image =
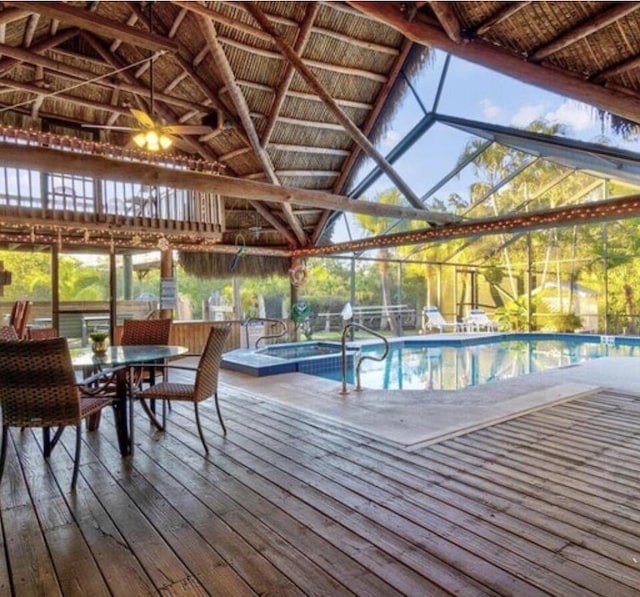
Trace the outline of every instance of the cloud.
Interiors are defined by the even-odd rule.
[[[545,117],[548,122],[553,123],[559,123],[571,128],[577,132],[583,132],[598,126],[596,121],[593,117],[592,109],[583,103],[571,100],[564,101],[555,111],[547,113]]]
[[[387,131],[382,140],[382,145],[386,147],[395,147],[401,138],[399,133],[395,129],[391,129]]]
[[[506,114],[503,108],[495,104],[489,99],[482,99],[480,103],[483,119],[488,122],[498,123],[505,120]]]
[[[526,104],[521,106],[511,118],[511,125],[515,127],[524,128],[528,127],[533,122],[542,118],[545,112],[545,108],[544,104],[540,103],[538,104]]]

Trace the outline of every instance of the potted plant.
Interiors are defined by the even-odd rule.
[[[94,330],[89,333],[89,337],[92,343],[91,346],[93,352],[98,354],[101,353],[105,353],[107,350],[109,345],[108,338],[108,332],[101,330]]]

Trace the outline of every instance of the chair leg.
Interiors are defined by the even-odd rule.
[[[48,458],[57,444],[64,430],[65,426],[59,426],[56,430],[54,434],[53,439],[51,439],[50,434],[50,427],[43,427],[43,433],[44,455],[45,458]]]
[[[76,439],[75,456],[74,467],[71,486],[71,491],[75,490],[79,469],[80,460],[81,452],[81,424],[76,425]]]
[[[171,403],[167,400],[163,400],[162,403],[162,430],[166,429],[167,407],[168,405],[170,409]]]
[[[217,413],[219,420],[220,423],[223,430],[223,434],[226,435],[227,432],[226,427],[224,422],[219,404],[217,391],[214,395],[214,399]]]
[[[163,417],[162,424],[159,422],[154,412],[152,411],[144,398],[138,398],[139,402],[152,424],[160,431],[164,431],[166,422],[163,409]]]
[[[3,425],[2,432],[1,446],[0,453],[0,481],[3,475],[5,465],[8,440],[8,436],[9,428],[7,425]]]
[[[42,430],[43,435],[43,439],[44,457],[47,458],[50,456],[52,449],[50,437],[50,427],[43,427]]]
[[[198,402],[194,402],[195,417],[198,431],[201,441],[205,450],[206,454],[209,454],[209,449],[204,437],[200,421],[198,405]]]

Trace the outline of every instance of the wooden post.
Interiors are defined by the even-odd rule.
[[[170,248],[165,249],[167,250],[161,250],[160,267],[160,273],[161,279],[173,278],[173,254]],[[159,312],[159,319],[165,319],[172,318],[173,314],[173,309],[163,309],[161,308]],[[177,299],[177,293],[176,295],[176,301]]]

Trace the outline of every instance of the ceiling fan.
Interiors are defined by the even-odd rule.
[[[213,128],[207,125],[157,124],[149,114],[141,110],[130,108],[131,113],[138,123],[138,127],[98,125],[87,124],[82,126],[87,128],[127,131],[133,132],[132,141],[137,147],[153,152],[170,149],[174,144],[180,145],[180,140],[175,138],[174,135],[203,135],[212,132]],[[153,114],[153,99],[150,100],[151,110]],[[150,95],[153,96],[153,88]]]
[[[150,114],[141,110],[130,108],[131,113],[138,123],[139,127],[112,126],[87,124],[82,125],[87,128],[128,131],[133,132],[132,142],[139,148],[154,152],[170,149],[174,144],[188,151],[194,151],[191,147],[184,144],[181,139],[177,139],[173,135],[202,135],[210,133],[215,129],[210,125],[210,120],[205,121],[210,115],[205,118],[202,125],[159,124],[153,120],[154,108],[154,65],[156,54],[152,54],[149,58],[149,83],[150,95],[149,108]],[[152,20],[152,10],[153,2],[148,2],[149,31],[153,33]]]

